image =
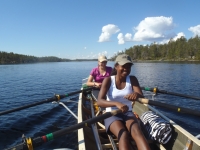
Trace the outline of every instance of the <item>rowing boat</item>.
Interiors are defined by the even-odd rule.
[[[83,87],[81,90],[75,91],[67,94],[59,95],[58,94],[51,98],[35,103],[30,104],[20,107],[0,112],[0,115],[7,114],[19,110],[27,108],[48,102],[58,103],[62,105],[78,120],[78,124],[68,127],[63,128],[59,130],[42,136],[25,138],[23,136],[23,142],[16,145],[5,150],[29,150],[37,147],[47,142],[57,138],[74,131],[78,129],[78,144],[79,150],[118,150],[118,141],[114,135],[109,135],[106,133],[104,124],[103,120],[111,116],[121,113],[121,110],[113,110],[112,112],[108,112],[104,113],[104,109],[98,107],[97,102],[97,98],[99,90],[95,90],[94,88]],[[152,106],[148,105],[148,104],[161,106],[165,105],[162,103],[146,99],[137,99],[133,108],[134,113],[138,114],[141,119],[145,112],[153,112],[163,120],[171,127],[170,134],[169,134],[171,138],[167,138],[167,143],[163,144],[165,142],[157,142],[159,140],[146,137],[149,144],[152,150],[200,150],[200,134],[195,137],[180,126],[171,120]],[[60,102],[60,99],[77,94],[79,93],[78,108],[78,117],[62,102]],[[190,114],[188,109],[182,108],[177,109],[181,112],[187,111],[189,114],[200,116],[200,111],[190,109],[191,113]],[[135,142],[131,140],[132,149],[137,150]],[[169,109],[173,105],[168,105],[167,105]],[[160,136],[163,135],[161,132],[161,135],[156,134]],[[69,99],[67,102],[72,100]],[[142,130],[144,133],[146,135],[143,129]]]
[[[188,132],[180,126],[153,107],[147,104],[142,104],[138,102],[136,102],[133,108],[134,112],[141,116],[144,112],[151,111],[155,112],[158,115],[171,124],[172,131],[172,135],[169,141],[165,144],[161,144],[157,142],[150,140],[148,140],[151,149],[166,150],[200,150],[200,141],[199,139]],[[106,134],[105,127],[102,120],[90,126],[87,126],[78,130],[78,140],[79,150],[103,150],[112,149],[117,150],[118,148],[118,142],[116,138],[114,136]],[[78,111],[78,123],[82,122],[90,118],[101,115],[105,111],[99,107],[96,104],[98,92],[94,90],[90,92],[83,92],[79,94]],[[137,149],[134,142],[135,141],[131,141],[133,149]]]

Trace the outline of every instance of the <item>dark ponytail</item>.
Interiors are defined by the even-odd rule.
[[[116,75],[117,74],[117,70],[114,68],[118,66],[118,62],[117,64],[116,62],[112,70],[111,75]]]

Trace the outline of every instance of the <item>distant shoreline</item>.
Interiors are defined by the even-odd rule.
[[[135,63],[153,63],[151,62],[158,63],[180,63],[178,62],[183,63],[200,63],[200,61],[198,60],[132,60],[134,64]],[[99,61],[96,59],[86,59],[88,60],[84,59],[83,60],[81,59],[77,59],[79,60],[75,60],[59,61],[50,61],[50,62],[48,61],[44,62],[46,61],[42,62],[37,62],[21,63],[8,63],[4,64],[0,63],[0,65],[16,65],[25,64],[29,64],[44,63],[48,63],[63,62],[79,62],[94,61]],[[108,61],[112,61],[114,60],[110,60]]]
[[[39,57],[31,56],[20,54],[16,54],[12,52],[9,53],[7,52],[0,51],[0,65],[18,64],[29,64],[36,63],[59,62],[76,62],[93,61],[98,61],[98,59],[73,59],[73,60],[65,58],[60,58],[53,56]],[[157,63],[164,62],[184,62],[184,63],[198,62],[196,63],[200,62],[200,60],[195,59],[195,57],[182,58],[178,57],[173,57],[177,59],[168,59],[165,57],[157,57],[154,61],[153,59],[151,60],[150,58],[145,60],[141,59],[135,59],[131,61],[136,62],[159,62]],[[113,60],[117,57],[113,57],[109,59],[107,60],[109,61],[115,61]]]
[[[133,62],[200,62],[199,60],[133,60]]]

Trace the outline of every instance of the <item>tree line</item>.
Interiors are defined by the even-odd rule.
[[[136,45],[116,54],[112,56],[110,60],[115,60],[115,59],[119,54],[124,53],[128,54],[133,60],[157,60],[178,61],[182,61],[195,60],[200,61],[200,38],[198,35],[194,37],[187,40],[184,36],[183,36],[175,41],[176,40],[170,39],[169,43],[161,44],[153,43],[149,45]],[[54,56],[42,57],[29,56],[29,55],[16,54],[12,52],[8,53],[6,52],[0,51],[0,64],[19,64],[26,63],[47,62],[57,62],[78,61],[87,61],[91,60],[91,61],[95,60],[96,62],[96,59],[78,59],[74,60],[66,59],[62,59]]]
[[[6,52],[0,51],[0,64],[20,64],[29,63],[46,62],[62,62],[71,61],[68,59],[63,59],[56,57],[52,56],[44,57],[38,57],[26,55],[18,54],[16,54],[12,52],[8,53]]]
[[[119,54],[124,53],[128,54],[133,60],[158,60],[177,61],[181,61],[196,60],[200,61],[200,37],[198,36],[196,36],[187,40],[186,38],[182,36],[182,37],[176,40],[176,41],[172,39],[171,38],[169,42],[165,44],[161,44],[153,43],[149,45],[136,45],[116,54],[111,58],[111,60],[115,60],[115,59]]]

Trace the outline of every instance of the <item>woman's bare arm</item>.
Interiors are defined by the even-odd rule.
[[[93,86],[94,85],[93,80],[94,79],[92,75],[89,75],[88,80],[86,84],[89,86]]]
[[[135,76],[131,76],[131,78],[130,76],[131,82],[134,92],[138,92],[136,93],[141,94],[139,95],[143,97],[143,94],[138,81],[136,77]]]
[[[88,85],[86,86],[93,86],[99,88],[101,87],[101,83],[94,82],[93,79],[94,79],[92,75],[89,75],[88,80],[86,84]]]
[[[134,76],[130,76],[130,79],[132,87],[134,92],[123,97],[125,98],[132,101],[137,99],[138,98],[143,98],[144,97],[141,89],[138,81],[136,77]]]

